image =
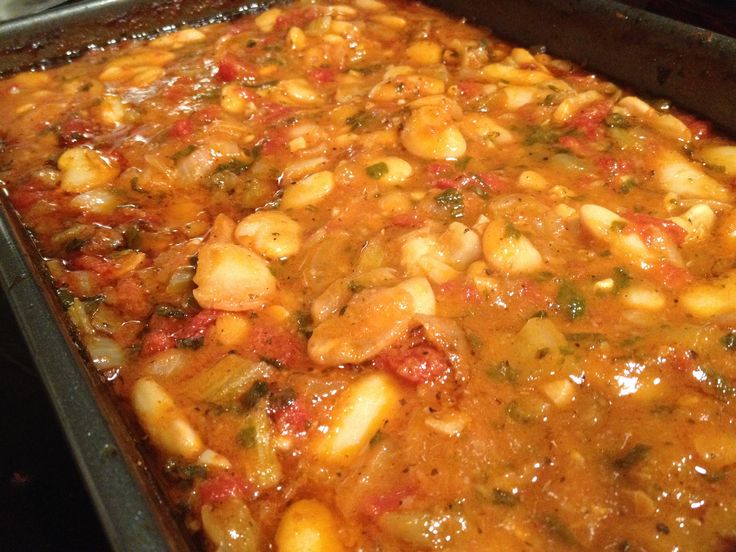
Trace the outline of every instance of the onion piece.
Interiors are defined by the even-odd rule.
[[[121,346],[114,340],[108,337],[93,335],[86,335],[83,340],[92,361],[96,369],[102,372],[123,366],[126,359],[125,353]]]

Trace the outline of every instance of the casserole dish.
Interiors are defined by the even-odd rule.
[[[23,283],[34,281],[29,279],[25,273],[26,268],[24,266],[24,262],[23,258],[16,255],[16,263],[14,268],[10,262],[9,268],[4,268],[4,270],[8,271],[5,279],[7,283],[6,284],[12,299],[15,295],[13,294],[28,293],[26,290],[25,292],[19,291],[24,289]],[[43,363],[43,359],[42,352],[38,346],[33,346],[34,333],[31,329],[31,325],[35,329],[39,327],[34,320],[32,325],[29,321],[26,325],[26,331],[31,341],[32,349],[37,358],[42,365]],[[675,83],[676,79],[670,77],[666,66],[665,69],[661,69],[658,71],[654,70],[658,75],[657,85],[664,86],[671,80]],[[27,298],[19,299],[13,299],[13,303],[15,308],[19,310],[19,316],[22,322],[26,319],[23,318],[29,316],[28,312],[24,314],[22,307],[18,305],[28,304]],[[134,451],[126,452],[129,446],[120,444],[121,443],[125,443],[125,437],[119,436],[118,437],[120,441],[117,446],[125,450],[125,458],[134,458],[133,464],[136,464],[138,459],[137,458]],[[99,397],[103,397],[104,395],[98,395],[98,408],[101,408],[103,410],[107,410],[105,399]],[[82,380],[87,382],[85,385],[93,389],[100,387],[97,385],[90,383],[90,380]],[[72,364],[73,365],[79,366],[79,358],[71,358]],[[9,243],[15,243],[18,239],[17,232],[12,239],[7,242]],[[103,441],[110,438],[104,434],[105,429],[101,429],[103,436]],[[71,49],[68,44],[63,44],[64,51]],[[139,505],[134,507],[143,512],[146,509]],[[89,408],[94,408],[94,401],[93,401],[85,407]],[[70,341],[67,335],[67,337],[64,341],[65,344],[68,345]],[[115,429],[114,422],[111,426],[113,432],[119,431]],[[58,354],[62,354],[55,350],[54,355],[55,359]],[[23,55],[24,53],[23,49],[19,50],[19,55]],[[51,55],[47,51],[41,50],[44,51],[44,56]],[[652,90],[659,91],[653,84],[652,86]],[[688,101],[686,94],[683,93],[683,98]],[[72,439],[72,442],[78,441],[79,437],[75,438],[77,439]],[[50,384],[51,389],[54,390],[54,384]],[[38,271],[36,271],[34,277],[38,277]],[[723,119],[726,125],[729,122],[725,119]],[[379,170],[387,170],[378,168],[380,169],[375,169],[374,172]],[[116,467],[119,468],[125,464],[121,464]],[[176,544],[175,547],[180,547],[180,544]],[[99,389],[94,392],[99,394]],[[137,21],[135,17],[131,21]],[[18,27],[15,30],[16,34],[18,31]],[[507,32],[513,32],[511,29]],[[31,287],[32,291],[34,289],[32,285]],[[47,381],[50,381],[50,378],[47,378]],[[702,63],[702,59],[698,61]],[[111,524],[108,524],[108,529]],[[7,220],[12,220],[12,216],[11,218]],[[380,178],[381,174],[377,177]],[[99,484],[100,488],[103,487]],[[139,28],[135,30],[141,30]],[[372,175],[371,178],[375,178]],[[114,542],[117,539],[113,539]],[[501,32],[504,33],[503,29]],[[136,474],[135,470],[133,473]],[[17,61],[13,63],[18,63]],[[49,295],[47,292],[47,297]],[[10,231],[8,234],[10,235]],[[154,497],[157,495],[153,495]],[[702,64],[701,67],[702,70]],[[73,436],[73,430],[72,433]]]

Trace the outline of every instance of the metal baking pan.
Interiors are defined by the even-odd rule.
[[[192,544],[175,519],[154,476],[147,468],[145,450],[126,426],[127,415],[117,408],[109,386],[91,369],[75,341],[70,326],[50,284],[41,255],[4,195],[0,203],[0,279],[74,454],[113,549],[142,551],[192,549]],[[427,3],[487,27],[500,36],[525,46],[544,45],[551,54],[573,60],[654,97],[665,97],[736,134],[736,40],[641,11],[616,2],[601,0],[495,0],[489,1],[431,0]],[[255,0],[245,3],[235,0],[95,0],[0,24],[0,74],[57,63],[84,52],[91,46],[102,46],[127,38],[161,32],[180,24],[217,20],[240,13],[253,13],[276,2],[269,0]]]

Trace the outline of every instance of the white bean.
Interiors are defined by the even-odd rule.
[[[270,271],[266,261],[245,247],[239,245],[226,243],[206,243],[199,251],[197,269],[193,280],[198,286],[193,292],[195,298],[202,307],[231,311],[241,311],[250,309],[263,304],[276,288],[276,280]]]
[[[181,456],[189,460],[195,460],[204,449],[204,445],[200,437],[163,387],[150,378],[142,378],[134,384],[131,395],[132,406],[142,426],[155,446],[165,454]]]
[[[293,256],[298,252],[301,244],[301,228],[299,224],[284,213],[277,211],[259,211],[248,216],[239,223],[235,230],[235,239],[243,246],[251,247],[260,254],[270,259],[281,259]]]

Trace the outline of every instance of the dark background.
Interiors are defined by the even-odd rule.
[[[4,295],[0,293],[0,549],[19,551],[107,551],[109,547],[48,399],[15,323]],[[627,0],[627,4],[684,21],[725,34],[736,36],[736,0],[707,1],[683,0]]]

